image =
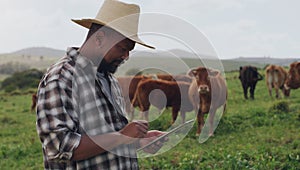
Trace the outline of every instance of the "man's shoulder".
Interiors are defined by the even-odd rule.
[[[42,80],[46,84],[49,82],[56,80],[68,79],[72,79],[72,77],[74,70],[74,62],[70,57],[66,57],[66,56],[62,58],[57,62],[49,67],[44,76]]]

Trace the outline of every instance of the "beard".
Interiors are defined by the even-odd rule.
[[[106,73],[115,73],[120,65],[125,62],[121,59],[119,59],[113,60],[113,61],[109,63],[103,58],[101,62],[100,63],[99,68],[98,66],[98,71]]]

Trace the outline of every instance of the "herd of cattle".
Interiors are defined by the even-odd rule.
[[[265,71],[265,75],[266,83],[268,90],[270,96],[272,97],[272,90],[274,87],[276,95],[275,96],[276,98],[280,98],[280,93],[279,91],[280,89],[285,97],[289,97],[290,95],[290,90],[292,89],[296,89],[300,87],[300,62],[294,62],[290,64],[290,66],[289,71],[286,71],[283,67],[276,65],[270,65],[266,67]],[[254,93],[256,85],[258,81],[263,79],[263,77],[258,72],[256,67],[250,66],[243,66],[245,67],[240,67],[240,73],[239,78],[242,84],[245,99],[248,99],[247,92],[248,94],[248,90],[250,87],[250,98],[254,100]]]
[[[180,111],[182,122],[185,122],[185,113],[194,110],[197,117],[197,130],[196,135],[199,135],[204,125],[204,114],[209,114],[209,136],[213,135],[213,122],[216,110],[222,106],[225,111],[226,106],[227,92],[227,88],[225,80],[219,70],[202,67],[198,67],[190,70],[186,75],[171,75],[167,74],[147,75],[127,76],[117,77],[125,100],[126,107],[126,111],[130,120],[133,120],[134,116],[134,108],[138,107],[140,111],[140,118],[148,121],[150,104],[160,111],[167,107],[172,107],[172,121],[174,123]],[[270,96],[272,96],[272,88],[275,88],[276,94],[276,98],[280,97],[279,89],[281,89],[285,96],[289,96],[290,92],[290,89],[296,89],[300,87],[300,62],[295,62],[291,64],[288,73],[282,66],[270,65],[265,69],[266,81]],[[254,100],[254,92],[256,84],[258,81],[263,79],[263,76],[259,74],[256,67],[250,66],[242,66],[240,70],[239,78],[242,84],[245,99],[248,99],[247,93],[250,87],[250,98]],[[32,109],[35,109],[36,95],[33,95],[32,100]]]
[[[177,75],[161,74],[146,76],[147,75],[119,77],[117,78],[120,84],[126,104],[126,112],[129,113],[130,120],[133,120],[134,111],[133,107],[138,107],[140,110],[140,119],[150,120],[148,117],[150,105],[152,105],[157,108],[160,113],[163,108],[168,107],[172,107],[172,123],[174,123],[178,115],[178,111],[181,114],[182,122],[185,122],[185,113],[194,110],[197,116],[198,127],[197,128],[197,135],[199,135],[204,124],[204,114],[210,113],[209,116],[209,135],[213,135],[213,124],[214,116],[218,108],[226,105],[227,91],[225,80],[221,75],[220,71],[203,67],[199,67],[190,70],[186,75]]]

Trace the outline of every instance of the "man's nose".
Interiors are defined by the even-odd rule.
[[[126,51],[122,56],[121,58],[124,60],[128,60],[129,58],[129,51]]]

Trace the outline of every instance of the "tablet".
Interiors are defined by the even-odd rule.
[[[187,125],[191,125],[189,124],[194,123],[195,119],[192,119],[174,128],[168,132],[158,137],[151,142],[144,146],[138,149],[137,148],[137,152],[138,152],[150,146],[156,142],[175,132],[176,132],[181,129],[187,127]]]

